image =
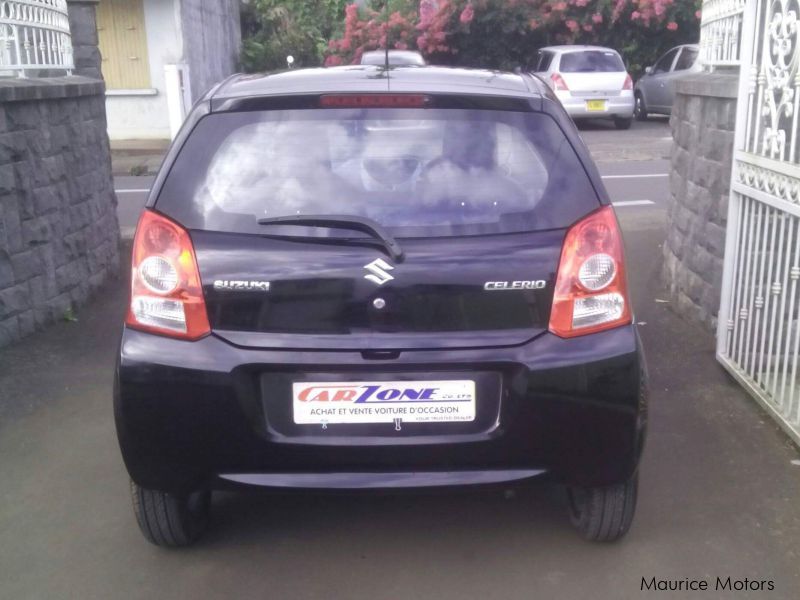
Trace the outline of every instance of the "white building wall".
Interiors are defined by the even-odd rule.
[[[180,63],[183,57],[182,29],[178,26],[180,11],[177,5],[178,0],[144,0],[145,27],[147,39],[151,89],[132,92],[109,90],[106,96],[106,104],[109,136],[112,140],[131,139],[170,139],[170,126],[165,87],[164,65]]]
[[[214,84],[237,70],[241,41],[239,0],[143,0],[151,83],[151,89],[130,91],[108,90],[106,98],[109,137],[113,140],[134,139],[169,139],[171,135],[170,118],[164,69],[165,65],[185,65],[188,69],[189,88],[185,98],[190,103],[195,101]],[[173,101],[173,119],[175,113]]]

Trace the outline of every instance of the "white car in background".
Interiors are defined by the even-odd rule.
[[[425,66],[426,62],[424,58],[419,52],[404,50],[388,50],[388,57],[389,66]],[[370,65],[381,66],[385,65],[387,58],[386,50],[365,51],[361,57],[360,64],[365,65]]]
[[[574,119],[589,118],[611,118],[618,129],[627,129],[631,126],[634,110],[633,82],[619,53],[612,49],[596,46],[563,45],[542,48],[538,53],[532,71],[547,83],[559,99],[569,115]]]

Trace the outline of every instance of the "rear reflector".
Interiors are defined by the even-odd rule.
[[[549,330],[560,337],[573,337],[597,332],[631,323],[632,319],[624,266],[623,242],[615,214],[609,205],[594,212],[571,227],[565,236],[553,300]]]
[[[429,102],[429,97],[424,95],[414,94],[333,94],[320,96],[320,106],[324,108],[424,108]]]

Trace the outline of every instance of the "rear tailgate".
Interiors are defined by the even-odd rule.
[[[624,87],[628,75],[625,68],[624,63],[618,53],[610,49],[593,48],[564,53],[559,58],[559,72],[570,91],[574,96],[599,97],[618,96]]]
[[[601,205],[595,188],[567,138],[554,119],[543,112],[490,109],[437,108],[436,97],[428,97],[423,108],[314,108],[212,113],[198,122],[170,170],[153,207],[191,230],[211,326],[217,336],[243,347],[300,349],[385,350],[486,347],[522,344],[547,329],[555,276],[566,228]],[[354,215],[379,223],[401,244],[405,258],[392,260],[379,240],[362,232],[316,226],[259,225],[260,218],[311,215]]]
[[[602,73],[562,73],[561,75],[573,96],[601,97],[617,96],[621,93],[628,73],[604,72]]]
[[[211,326],[218,335],[238,345],[269,348],[370,349],[448,348],[520,344],[536,336],[547,327],[563,231],[556,230],[536,233],[404,241],[405,259],[396,263],[378,248],[359,246],[337,246],[226,233],[193,231],[192,235],[201,273]],[[267,291],[257,285],[239,285],[235,282],[269,282]]]

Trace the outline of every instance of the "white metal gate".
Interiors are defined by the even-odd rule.
[[[779,422],[796,442],[800,444],[800,376],[798,358],[800,351],[800,129],[800,0],[748,0],[745,5],[739,46],[741,63],[734,158],[717,341],[717,358]]]
[[[0,0],[0,72],[14,72],[20,77],[25,77],[29,71],[56,70],[66,70],[69,75],[73,67],[73,53],[67,4],[67,0]]]

